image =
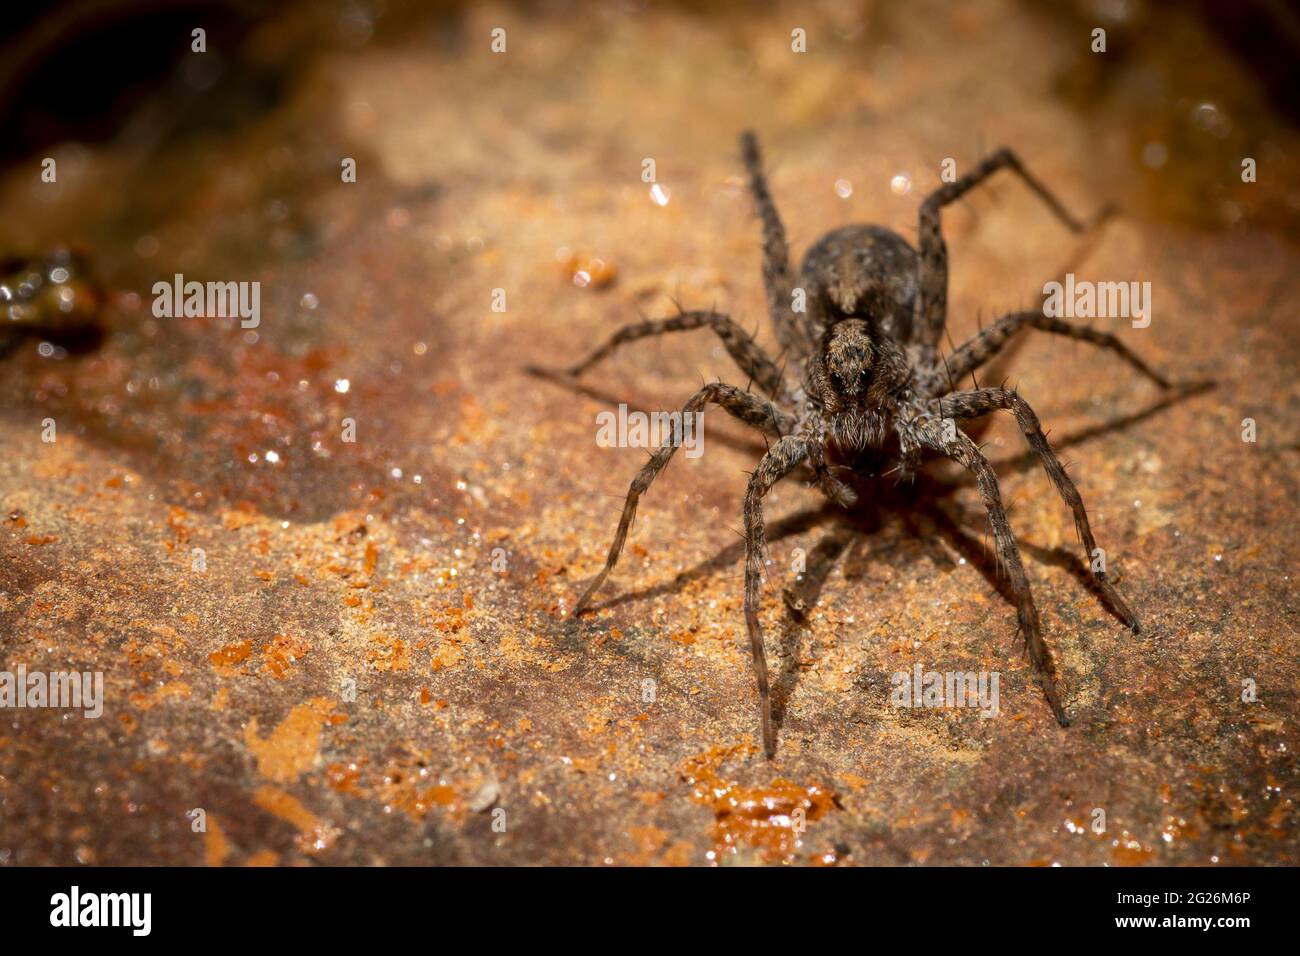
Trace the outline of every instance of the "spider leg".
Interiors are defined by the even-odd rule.
[[[994,357],[1020,328],[1028,327],[1092,344],[1109,350],[1131,365],[1141,374],[1166,390],[1172,386],[1166,378],[1152,369],[1114,335],[1046,316],[1039,311],[1023,311],[1006,315],[968,340],[947,357],[945,370],[941,373],[942,385],[940,394],[949,391],[948,380],[956,381],[979,368]]]
[[[622,327],[603,345],[582,361],[566,371],[568,375],[577,377],[608,356],[622,344],[672,332],[692,330],[708,326],[713,329],[741,370],[769,395],[780,396],[786,391],[781,371],[749,334],[728,316],[712,310],[698,310],[680,313],[670,318],[644,321]]]
[[[746,552],[744,610],[753,659],[760,703],[760,722],[765,754],[769,760],[775,755],[776,741],[772,723],[769,681],[761,625],[758,617],[763,569],[763,561],[766,545],[761,501],[774,484],[795,468],[807,455],[807,446],[802,438],[792,435],[783,438],[771,447],[750,477],[744,500],[744,516],[746,535]]]
[[[1011,169],[1039,196],[1058,219],[1077,234],[1085,229],[1085,224],[1072,216],[1056,196],[1027,170],[1014,152],[1004,147],[984,159],[971,171],[953,182],[943,184],[928,195],[920,206],[918,229],[919,256],[918,267],[918,293],[916,298],[914,327],[917,339],[932,360],[946,321],[948,270],[946,245],[942,236],[940,211],[945,206],[957,200],[1002,168]]]
[[[751,130],[741,134],[741,149],[763,234],[762,273],[770,317],[783,350],[798,360],[805,358],[812,350],[793,307],[791,298],[794,284],[784,228],[761,167],[761,157],[756,136]]]
[[[707,404],[717,404],[739,420],[773,435],[780,435],[794,428],[795,418],[774,405],[734,386],[716,382],[704,385],[682,408],[682,414],[700,412]],[[583,593],[573,610],[574,618],[582,613],[617,563],[622,550],[640,498],[676,451],[676,446],[669,444],[657,448],[631,482],[618,527],[603,568]]]
[[[938,402],[942,416],[957,419],[977,417],[1000,409],[1011,410],[1032,451],[1037,454],[1044,469],[1063,500],[1072,511],[1078,535],[1085,550],[1085,558],[1097,586],[1105,599],[1135,633],[1141,629],[1137,618],[1107,578],[1104,566],[1099,570],[1095,566],[1096,544],[1084,504],[1078,490],[1044,435],[1038,418],[1030,405],[1013,390],[1002,388],[983,388],[951,394]]]
[[[818,486],[828,498],[843,507],[850,508],[858,499],[857,493],[847,484],[834,475],[831,467],[826,464],[823,448],[818,443],[809,443],[806,456]]]
[[[930,425],[920,430],[918,437],[922,444],[958,462],[974,474],[993,532],[999,563],[1005,570],[1016,601],[1020,631],[1025,637],[1027,651],[1036,671],[1039,685],[1058,723],[1067,728],[1070,722],[1059,700],[1055,683],[1055,664],[1050,651],[1043,639],[1040,621],[1029,584],[1001,497],[996,475],[990,463],[970,438],[958,429],[955,440],[945,443],[936,426]]]

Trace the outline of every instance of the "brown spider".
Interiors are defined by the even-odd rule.
[[[769,312],[792,374],[788,376],[730,317],[709,309],[627,326],[567,374],[578,376],[623,343],[674,331],[711,327],[733,358],[768,399],[720,382],[704,385],[685,405],[682,412],[698,412],[711,402],[776,439],[750,476],[744,500],[746,547],[744,608],[758,686],[763,742],[769,759],[775,751],[766,660],[758,613],[765,541],[761,501],[772,486],[802,463],[809,464],[823,493],[844,507],[853,504],[858,495],[835,471],[856,478],[873,477],[891,459],[906,474],[927,450],[949,457],[973,472],[992,527],[998,560],[1007,573],[1017,605],[1019,625],[1046,700],[1061,727],[1070,723],[1056,692],[1054,658],[1043,640],[1038,614],[991,465],[974,442],[954,424],[1001,409],[1012,411],[1029,445],[1070,509],[1098,590],[1123,621],[1137,633],[1139,622],[1093,559],[1096,545],[1080,495],[1043,433],[1034,411],[1014,390],[1000,387],[955,391],[953,383],[985,364],[1023,325],[1089,342],[1112,350],[1163,389],[1171,386],[1112,335],[1025,310],[1002,317],[942,360],[937,347],[945,328],[948,267],[939,211],[1002,168],[1013,170],[1072,232],[1085,229],[1007,148],[1000,149],[959,180],[940,186],[922,202],[919,215],[919,253],[895,233],[876,225],[850,225],[826,234],[807,251],[797,288],[789,263],[784,229],[762,173],[756,136],[747,132],[741,136],[741,147],[763,232],[763,276]],[[618,560],[640,497],[676,451],[669,443],[657,449],[633,479],[605,565],[574,607],[575,617],[585,609]],[[807,308],[797,312],[792,303],[801,298]]]

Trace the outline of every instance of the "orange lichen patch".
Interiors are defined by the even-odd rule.
[[[313,765],[317,758],[322,727],[333,711],[333,702],[327,698],[314,698],[293,708],[283,721],[265,738],[259,736],[257,718],[251,718],[245,729],[244,742],[257,761],[259,772],[268,779],[279,782],[287,782],[295,779]]]
[[[551,645],[549,640],[539,635],[529,635],[525,637],[515,633],[502,635],[498,646],[500,653],[507,659],[515,662],[531,664],[553,672],[563,671],[572,665],[574,658],[570,655],[549,652]]]
[[[253,804],[296,827],[299,832],[295,840],[296,847],[305,854],[314,855],[328,849],[340,833],[339,829],[322,820],[291,795],[277,788],[267,785],[258,789],[253,796]]]
[[[833,791],[814,783],[802,786],[781,778],[761,787],[745,787],[717,775],[719,767],[732,756],[753,754],[753,746],[716,747],[687,760],[681,774],[692,787],[692,799],[709,807],[715,815],[710,834],[715,846],[708,858],[716,864],[724,854],[735,854],[740,847],[754,848],[767,862],[793,862],[796,851],[802,846],[802,835],[807,824],[822,817],[827,811],[838,807],[838,797]]]
[[[232,849],[230,844],[214,816],[208,815],[206,823],[207,828],[204,837],[204,858],[206,866],[215,867],[221,867]]]
[[[560,758],[562,764],[566,766],[576,773],[585,774],[591,774],[596,773],[599,769],[599,765],[597,761],[594,757],[574,757],[566,756]]]
[[[184,544],[191,538],[192,530],[184,524],[189,515],[185,509],[177,506],[170,506],[167,518],[167,523],[178,543]]]
[[[426,760],[412,752],[394,760],[381,771],[373,788],[374,795],[388,808],[401,811],[414,820],[421,820],[435,807],[443,808],[457,819],[463,818],[468,812],[465,802],[456,788],[431,776]]]
[[[440,806],[450,806],[455,802],[456,796],[456,792],[452,787],[444,785],[439,785],[429,788],[425,793],[425,797],[428,802]]]
[[[158,687],[155,693],[155,702],[159,703],[172,698],[188,699],[192,694],[192,688],[188,683],[181,681],[174,681]]]
[[[257,852],[251,855],[245,860],[244,865],[248,867],[273,867],[278,865],[279,860],[279,856],[274,850],[266,849]]]
[[[668,832],[656,827],[629,827],[628,834],[635,848],[634,852],[628,855],[626,861],[629,865],[638,866],[647,866],[654,862],[657,854],[668,838]]]
[[[359,764],[355,762],[345,763],[337,762],[326,766],[326,778],[332,789],[344,793],[354,793],[361,776],[361,770]]]
[[[311,646],[304,640],[282,634],[277,636],[263,648],[262,654],[264,661],[262,669],[277,679],[284,679],[290,667],[307,655]]]
[[[247,660],[252,651],[252,642],[249,638],[225,646],[209,655],[209,662],[217,668],[233,668]]]
[[[259,515],[254,510],[242,508],[238,510],[228,510],[221,513],[222,526],[227,530],[237,530],[257,520]]]
[[[129,702],[139,710],[150,710],[156,705],[173,698],[188,699],[192,694],[192,688],[188,683],[180,681],[174,681],[162,685],[156,688],[151,692],[137,692],[130,695]]]
[[[375,670],[400,672],[408,669],[410,665],[410,657],[406,642],[385,634],[378,634],[372,641],[372,649],[368,651],[367,657],[370,664]]]
[[[453,634],[462,630],[467,625],[466,614],[466,607],[448,603],[432,611],[430,616],[434,626],[439,632]]]
[[[682,840],[677,840],[662,855],[662,864],[671,867],[684,867],[692,865],[693,849],[689,842]]]
[[[434,672],[453,667],[461,663],[464,657],[464,652],[461,639],[454,637],[448,637],[440,641],[438,646],[433,652],[431,663],[431,668]]]

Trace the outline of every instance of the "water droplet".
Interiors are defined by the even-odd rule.
[[[1142,163],[1152,169],[1162,169],[1166,163],[1168,158],[1168,150],[1162,142],[1150,142],[1145,145],[1141,154]]]

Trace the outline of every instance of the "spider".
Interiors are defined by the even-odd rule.
[[[763,499],[772,487],[801,464],[809,467],[820,491],[846,509],[858,499],[857,480],[877,476],[890,461],[904,476],[917,467],[924,452],[953,459],[972,473],[992,528],[998,562],[1007,575],[1017,608],[1018,628],[1049,708],[1062,728],[1070,723],[1057,691],[1056,672],[992,466],[975,442],[957,424],[1000,410],[1011,411],[1030,448],[1071,511],[1099,595],[1135,634],[1140,624],[1094,558],[1096,544],[1080,494],[1049,443],[1031,406],[1013,388],[985,387],[957,390],[954,384],[989,361],[1019,329],[1029,327],[1109,349],[1163,389],[1171,385],[1112,335],[1045,316],[1040,310],[1006,314],[942,359],[937,350],[946,322],[948,262],[940,211],[1002,169],[1015,173],[1071,232],[1086,230],[1008,148],[998,149],[965,175],[934,190],[920,204],[918,250],[894,232],[876,225],[848,225],[826,234],[808,250],[796,286],[783,226],[763,174],[756,135],[745,131],[739,143],[762,230],[762,274],[768,308],[787,366],[779,366],[733,319],[714,310],[689,311],[624,327],[566,375],[577,377],[625,343],[671,332],[712,328],[738,366],[767,397],[717,381],[702,386],[686,403],[682,412],[699,412],[712,403],[774,439],[749,478],[743,505],[745,542],[744,611],[757,685],[762,740],[768,760],[775,756],[776,744],[759,607],[765,548]],[[632,481],[605,564],[574,606],[574,618],[585,611],[619,559],[639,501],[677,449],[667,443],[656,449]]]

